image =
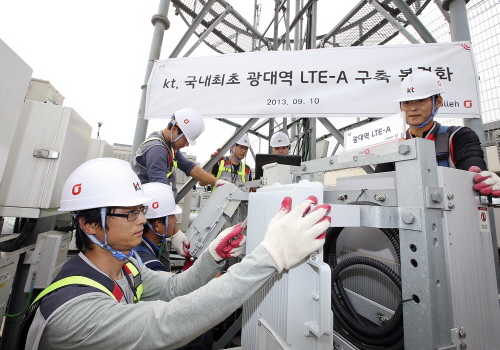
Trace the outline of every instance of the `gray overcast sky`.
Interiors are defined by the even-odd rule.
[[[82,1],[60,0],[0,0],[0,38],[20,56],[33,70],[33,77],[49,80],[65,98],[64,105],[74,108],[93,128],[92,138],[97,136],[97,121],[104,122],[99,136],[110,144],[117,143],[132,144],[144,78],[153,32],[151,18],[158,10],[159,0],[134,1],[130,0],[92,0]],[[217,121],[208,120],[207,130],[200,138],[196,146],[189,147],[185,151],[196,155],[201,163],[234,132],[234,128]],[[317,34],[325,34],[359,1],[355,0],[337,1],[323,0],[318,2],[319,13]],[[165,32],[161,59],[167,58],[188,27],[179,16],[174,15],[174,8],[171,4],[169,12],[170,29]],[[254,0],[234,0],[228,2],[252,24]],[[262,11],[259,30],[266,28],[273,16],[274,0],[260,0]],[[205,56],[218,54],[202,44],[191,56]],[[166,125],[166,121],[149,121],[148,132],[161,129]],[[254,147],[258,153],[258,138],[252,138]],[[261,151],[265,152],[267,145],[263,143]],[[266,34],[272,37],[272,30]],[[188,44],[186,50],[192,45]]]

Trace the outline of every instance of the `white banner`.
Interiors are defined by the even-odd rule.
[[[361,148],[367,148],[376,145],[399,140],[405,139],[406,125],[405,112],[401,112],[396,114],[375,120],[367,124],[348,130],[344,132],[344,151],[349,151]]]
[[[155,62],[147,87],[145,118],[169,118],[175,110],[187,107],[196,108],[205,117],[382,117],[399,112],[399,106],[395,101],[401,79],[418,69],[431,71],[441,78],[446,92],[443,96],[444,104],[436,117],[468,118],[480,116],[479,95],[476,69],[470,42],[449,43],[354,47],[290,51],[257,52],[162,60]]]

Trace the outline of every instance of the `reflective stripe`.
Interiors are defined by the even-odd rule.
[[[226,168],[225,165],[226,160],[224,159],[219,162],[219,167],[218,172],[216,178],[220,179],[223,172],[227,172],[232,173],[233,169]],[[241,162],[240,170],[237,173],[238,176],[239,174],[241,178],[241,182],[244,183],[246,182],[246,175],[245,173],[246,167],[244,162]],[[215,191],[216,187],[212,185],[212,192]]]
[[[84,285],[98,289],[106,293],[117,301],[117,299],[114,294],[108,290],[105,286],[89,278],[82,276],[71,276],[62,279],[50,285],[41,292],[33,302],[32,305],[45,296],[50,293],[60,288],[71,285]],[[136,289],[137,300],[134,295],[134,302],[140,301],[143,292],[143,288],[142,281],[139,270],[131,262],[127,262],[125,265],[132,274],[133,276],[133,282]]]
[[[139,270],[137,269],[135,265],[130,262],[128,262],[125,264],[131,272],[133,276],[133,283],[136,289],[137,300],[134,295],[134,301],[136,302],[140,301],[141,297],[143,293],[143,286],[142,281]]]
[[[42,298],[46,295],[60,288],[70,285],[84,285],[96,288],[106,293],[116,300],[116,297],[105,287],[101,284],[89,278],[82,276],[71,276],[60,280],[50,285],[41,292],[38,296],[33,302],[32,305]]]
[[[168,173],[166,175],[167,178],[171,178],[170,177],[174,172],[176,167],[177,168],[178,167],[178,163],[175,159],[175,157],[174,150],[168,147],[162,138],[156,137],[151,137],[153,138],[146,139],[139,147],[139,148],[147,142],[154,140],[156,140],[160,141],[165,148],[166,148],[167,152],[171,151],[172,163],[172,170]]]
[[[169,178],[173,173],[178,166],[178,164],[176,160],[174,159],[173,158],[172,170],[172,171],[166,174],[167,178]]]

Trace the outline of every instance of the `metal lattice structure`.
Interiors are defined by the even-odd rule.
[[[254,26],[247,21],[238,13],[225,0],[216,0],[194,32],[199,38],[219,19],[220,21],[204,40],[205,44],[220,54],[231,53],[257,51],[269,51],[272,47],[272,43],[255,29]],[[208,1],[204,0],[171,0],[176,9],[176,14],[180,15],[189,27]]]
[[[337,47],[364,46],[383,45],[392,39],[396,37],[399,33],[391,23],[370,3],[363,0],[354,7],[349,14],[332,29],[320,42],[319,47]],[[385,0],[379,3],[388,13],[405,27],[409,26],[410,22],[392,0]],[[408,0],[407,4],[416,15],[420,15],[430,1]]]

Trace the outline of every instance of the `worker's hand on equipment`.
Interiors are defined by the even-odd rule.
[[[311,205],[317,204],[317,197],[311,196],[291,210],[292,204],[292,200],[289,196],[284,198],[281,209],[271,221],[269,225],[264,239],[261,244],[268,252],[277,264],[278,272],[289,269],[318,249],[324,244],[327,230],[332,219],[327,215],[331,209],[330,205],[324,204],[317,206],[313,211],[309,212]]]
[[[215,186],[218,187],[228,184],[232,184],[233,183],[220,179],[219,179],[215,182]]]
[[[175,249],[178,254],[185,257],[191,254],[188,252],[190,251],[186,250],[190,248],[190,243],[188,239],[184,233],[180,230],[178,230],[171,238],[172,243],[172,247]]]
[[[481,171],[481,169],[476,166],[472,166],[468,170],[477,173],[473,179],[474,183],[473,189],[478,192],[482,195],[491,195],[494,197],[500,197],[500,177],[493,172],[489,171]]]
[[[232,227],[228,228],[223,231],[210,243],[209,247],[209,251],[215,261],[219,262],[225,259],[238,256],[242,253],[244,246],[246,242],[246,236],[242,233],[246,228],[246,219],[244,223],[240,223]]]

